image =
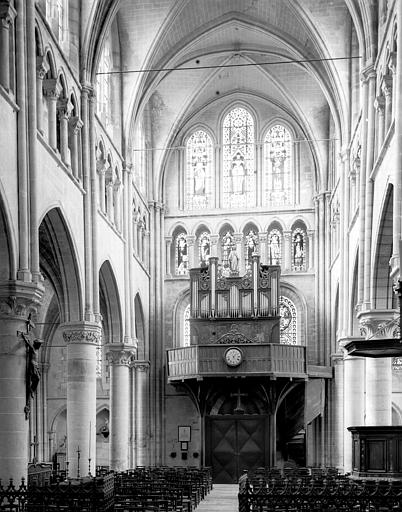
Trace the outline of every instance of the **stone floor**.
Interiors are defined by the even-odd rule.
[[[200,504],[197,508],[196,512],[238,512],[238,485],[222,484],[214,484],[212,491],[208,495]]]

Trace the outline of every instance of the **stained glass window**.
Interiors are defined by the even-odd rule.
[[[210,235],[208,232],[202,232],[198,239],[199,255],[199,261],[201,266],[207,265],[209,264],[210,250],[211,250]]]
[[[281,232],[277,229],[273,229],[269,232],[268,239],[269,261],[269,265],[281,265],[282,251],[282,237]]]
[[[230,256],[232,252],[236,250],[236,247],[233,235],[229,230],[221,238],[220,242],[221,248],[221,262],[223,270],[229,270],[231,266],[230,263]]]
[[[184,312],[183,321],[183,346],[190,346],[190,320],[189,322],[190,316],[190,304],[185,308]]]
[[[202,130],[198,130],[191,135],[187,142],[186,149],[187,167],[186,178],[186,209],[201,209],[212,206],[212,172],[213,148],[210,136]]]
[[[306,235],[305,231],[300,228],[296,228],[292,234],[292,270],[297,272],[306,270]]]
[[[272,206],[279,206],[291,203],[291,181],[292,159],[292,141],[290,133],[283,125],[277,124],[268,131],[264,141],[265,153],[265,162],[264,185],[265,199],[267,203]]]
[[[97,109],[97,113],[103,123],[110,124],[111,120],[111,76],[108,72],[112,69],[111,38],[110,39],[110,33],[105,39],[104,44],[100,58],[98,69],[96,88]]]
[[[181,234],[177,236],[176,240],[175,249],[176,254],[175,263],[175,270],[177,275],[186,275],[188,271],[188,258],[187,243],[185,234],[181,232]]]
[[[286,297],[281,296],[279,299],[280,318],[280,343],[283,344],[293,345],[297,344],[297,312],[296,308],[294,304],[291,300]]]
[[[251,206],[255,204],[256,191],[255,188],[255,167],[254,144],[255,140],[253,119],[250,113],[243,108],[237,107],[232,110],[225,118],[223,124],[223,207],[234,208],[242,206]]]
[[[254,230],[250,229],[245,237],[245,258],[246,270],[250,269],[252,265],[252,256],[258,253],[258,245],[259,243],[258,236]]]

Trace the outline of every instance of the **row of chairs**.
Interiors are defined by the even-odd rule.
[[[212,488],[212,474],[210,468],[198,468],[192,467],[186,468],[178,467],[174,468],[168,467],[140,467],[121,473],[115,474],[115,511],[126,512],[192,512]]]

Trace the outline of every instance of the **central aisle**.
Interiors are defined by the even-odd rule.
[[[214,484],[212,491],[208,495],[200,504],[196,509],[196,512],[238,512],[238,484]]]

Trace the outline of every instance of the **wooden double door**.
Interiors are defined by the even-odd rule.
[[[265,415],[220,415],[205,417],[206,449],[206,463],[213,468],[214,483],[237,483],[239,477],[245,468],[249,470],[269,465],[270,434],[269,427],[269,417]]]

